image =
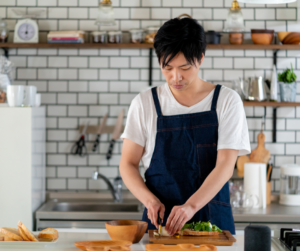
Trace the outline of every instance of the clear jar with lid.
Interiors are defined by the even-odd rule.
[[[7,24],[4,20],[0,18],[0,42],[7,42],[8,38],[8,33]]]
[[[121,43],[122,41],[122,31],[109,31],[108,34],[108,43]]]
[[[145,31],[142,29],[133,29],[129,30],[131,38],[131,43],[143,43],[145,38]]]
[[[105,31],[93,31],[95,32],[91,32],[91,42],[94,43],[107,43],[107,32]]]
[[[150,26],[152,27],[147,27],[146,31],[145,42],[146,43],[154,43],[154,39],[156,34],[160,27]]]

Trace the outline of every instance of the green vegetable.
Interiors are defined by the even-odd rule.
[[[215,225],[211,225],[209,221],[208,222],[204,222],[198,221],[200,222],[194,222],[187,224],[185,224],[181,230],[190,229],[188,230],[197,231],[206,231],[210,232],[213,231],[217,231],[221,233],[223,231],[220,229]]]
[[[293,70],[293,67],[291,63],[291,69],[287,68],[284,72],[280,73],[278,73],[278,81],[286,83],[292,83],[296,81],[297,77]]]

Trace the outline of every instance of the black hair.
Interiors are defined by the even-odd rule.
[[[197,20],[190,18],[175,18],[166,22],[161,26],[156,35],[154,41],[154,47],[158,58],[159,64],[163,63],[162,64],[163,69],[179,52],[183,53],[186,59],[190,64],[195,65],[197,59],[199,63],[203,55],[201,54],[205,55],[206,46],[206,42],[205,33],[203,27],[199,24]]]

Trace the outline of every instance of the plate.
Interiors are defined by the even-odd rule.
[[[22,247],[30,247],[34,248],[34,247],[38,248],[45,247],[45,246],[54,244],[58,242],[59,238],[58,239],[50,241],[45,241],[45,239],[39,239],[40,240],[39,242],[27,241],[0,241],[0,249],[3,247],[17,247],[15,248]],[[37,236],[35,236],[37,238],[38,240]]]
[[[98,247],[115,246],[123,246],[128,247],[132,245],[132,242],[128,241],[124,241],[110,240],[103,240],[101,241],[83,241],[75,242],[74,245],[78,248],[83,250],[87,250],[87,247]]]

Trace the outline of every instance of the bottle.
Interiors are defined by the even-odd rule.
[[[273,65],[272,80],[271,79],[270,90],[270,101],[277,102],[278,97],[277,90],[278,92],[277,83],[277,76],[276,67],[274,63]]]

